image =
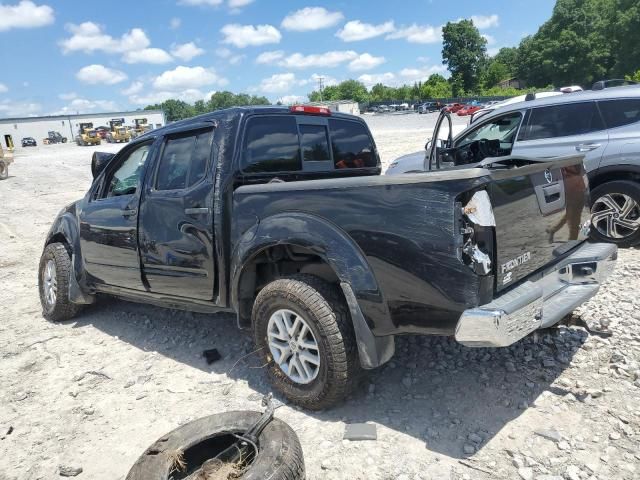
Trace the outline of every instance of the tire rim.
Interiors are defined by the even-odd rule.
[[[619,193],[611,193],[599,197],[594,203],[591,210],[592,216],[592,224],[600,234],[610,238],[619,239],[625,238],[634,234],[640,227],[640,208],[637,202],[627,195]]]
[[[55,305],[57,297],[57,281],[55,261],[49,259],[43,272],[43,278],[44,294],[47,305],[51,307]]]
[[[320,367],[320,357],[319,346],[311,329],[305,319],[297,313],[287,309],[281,309],[274,312],[270,317],[267,328],[267,332],[269,349],[275,361],[288,378],[299,384],[307,384],[311,382],[317,377]]]

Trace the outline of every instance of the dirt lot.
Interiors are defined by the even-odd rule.
[[[370,375],[366,386],[343,406],[326,412],[312,413],[285,406],[275,412],[296,430],[303,446],[308,479],[562,479],[640,479],[640,298],[640,253],[636,250],[621,251],[617,271],[596,297],[577,312],[589,325],[608,326],[613,335],[604,339],[576,326],[538,333],[506,349],[468,349],[447,338],[404,337],[397,339],[395,359]],[[90,157],[94,147],[55,145],[19,151],[8,180],[0,183],[0,480],[59,479],[59,465],[84,469],[77,478],[96,480],[122,479],[141,452],[159,436],[183,423],[208,414],[233,409],[260,409],[260,395],[270,390],[261,371],[253,360],[232,365],[252,347],[248,337],[236,330],[233,315],[199,315],[105,299],[84,311],[75,321],[52,325],[41,318],[36,271],[46,231],[61,207],[83,195],[90,182]],[[368,117],[385,163],[399,155],[421,149],[434,116]],[[346,422],[371,422],[377,426],[378,441],[350,442],[341,440]],[[202,356],[203,349],[218,348],[224,359],[208,367]],[[102,145],[101,150],[118,150],[116,145]]]

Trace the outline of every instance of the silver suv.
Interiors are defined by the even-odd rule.
[[[592,235],[596,240],[613,242],[621,246],[640,245],[640,86],[634,85],[594,91],[587,91],[517,103],[503,107],[487,115],[455,136],[452,145],[459,163],[472,163],[486,158],[508,155],[544,158],[583,153],[591,187]],[[419,152],[401,158],[392,163],[386,173],[394,174],[423,169],[425,153]]]

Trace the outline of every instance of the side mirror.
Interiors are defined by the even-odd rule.
[[[94,152],[92,157],[91,168],[92,174],[94,179],[100,175],[100,174],[115,155],[116,154],[111,153],[101,152]]]

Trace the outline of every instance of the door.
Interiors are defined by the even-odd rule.
[[[608,141],[608,134],[595,102],[578,102],[532,108],[530,112],[528,121],[519,134],[512,153],[516,155],[529,156],[539,158],[547,158],[567,155],[584,154],[585,169],[589,172],[598,168]]]
[[[137,229],[139,201],[146,164],[152,151],[153,141],[125,149],[114,158],[102,178],[90,193],[90,197],[79,215],[80,223],[80,239],[86,271],[92,276],[95,282],[110,285],[139,290],[145,290],[141,277]]]
[[[164,138],[153,175],[149,176],[141,205],[139,230],[142,265],[145,279],[152,292],[205,300],[214,299],[215,269],[213,227],[213,186],[212,161],[213,128],[208,128],[171,134]]]

